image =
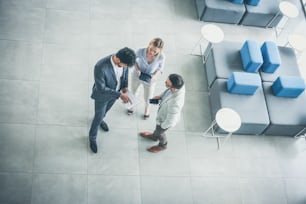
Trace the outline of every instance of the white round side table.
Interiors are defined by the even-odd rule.
[[[291,18],[296,18],[298,16],[299,12],[299,11],[295,4],[292,3],[287,1],[281,1],[279,5],[280,12],[283,14],[283,18],[281,20],[278,27],[277,25],[276,28],[276,33],[277,37],[279,36],[284,29],[290,17]],[[284,21],[283,25],[281,25],[281,21],[283,20]],[[279,29],[279,33],[278,31]]]
[[[191,53],[193,55],[195,55],[193,52],[197,46],[200,46],[200,56],[202,56],[203,63],[205,63],[209,55],[212,48],[212,43],[218,43],[224,40],[224,33],[222,29],[218,26],[213,24],[207,24],[201,27],[201,36],[200,38],[194,47]],[[205,50],[203,53],[203,49],[204,50],[202,47],[201,42],[203,39],[207,41],[208,41],[208,45]]]
[[[292,34],[288,36],[288,41],[285,46],[290,45],[296,52],[297,53],[297,57],[301,56],[301,55],[306,49],[306,37],[304,35],[298,34]]]
[[[216,114],[215,119],[207,130],[204,132],[203,137],[213,137],[217,138],[218,148],[219,150],[221,146],[220,142],[220,138],[224,138],[223,144],[231,137],[232,133],[236,131],[240,128],[241,124],[241,120],[240,116],[237,112],[230,108],[222,108],[218,110]],[[227,133],[227,135],[225,136],[215,135],[214,132],[215,126],[217,126]],[[210,131],[211,131],[212,135],[208,135],[206,134]]]
[[[282,12],[283,16],[283,17],[275,28],[276,36],[278,37],[281,33],[283,29],[284,29],[287,22],[289,18],[294,18],[298,16],[299,12],[299,11],[295,4],[292,3],[287,1],[281,1],[279,5],[279,10],[278,12],[273,18],[267,25],[266,28],[270,27],[274,22],[280,15]],[[282,26],[280,25],[283,20],[284,22]],[[280,30],[278,33],[278,29]]]
[[[205,24],[201,29],[201,34],[204,39],[208,41],[208,45],[202,55],[202,59],[204,64],[209,56],[210,55],[213,44],[211,43],[220,43],[224,38],[224,33],[222,29],[218,26],[213,24]],[[201,50],[202,52],[202,49]]]
[[[209,42],[213,43],[217,43],[221,42],[224,38],[224,33],[222,29],[218,26],[213,24],[205,24],[201,29],[201,33],[202,37],[208,41]]]
[[[298,9],[295,4],[292,3],[287,1],[283,1],[279,4],[279,8],[283,15],[287,16],[289,18],[293,18],[297,17],[299,13]]]

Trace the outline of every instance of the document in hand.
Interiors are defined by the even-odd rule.
[[[140,102],[142,101],[131,92],[130,91],[126,92],[126,93],[130,99],[130,102],[126,103],[125,105],[127,109],[129,109],[133,108],[140,103],[142,103]]]

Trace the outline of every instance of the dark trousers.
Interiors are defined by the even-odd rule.
[[[95,141],[96,139],[99,127],[104,118],[106,114],[110,109],[113,105],[115,103],[116,99],[111,99],[113,100],[105,101],[101,101],[95,100],[95,113],[94,117],[92,121],[91,127],[89,133],[89,138],[91,141]]]
[[[163,146],[162,147],[167,145],[167,140],[166,135],[165,133],[167,129],[160,128],[162,127],[160,125],[156,125],[156,127],[154,131],[152,136],[154,137],[152,138],[157,138],[159,141],[159,146]]]

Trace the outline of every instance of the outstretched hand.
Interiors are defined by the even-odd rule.
[[[153,99],[161,99],[161,97],[159,96],[154,96]]]
[[[127,94],[123,93],[121,93],[120,97],[123,102],[126,103],[131,102],[131,101]]]

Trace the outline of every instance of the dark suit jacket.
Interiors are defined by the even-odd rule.
[[[115,72],[110,60],[111,60],[111,55],[110,55],[98,61],[94,69],[94,77],[95,83],[93,87],[92,92],[91,98],[101,101],[105,101],[117,99],[119,98],[120,94],[121,93],[116,90],[117,82]],[[126,67],[124,68],[123,69],[123,73],[120,79],[121,81],[120,86],[120,90],[128,87],[128,68]]]

